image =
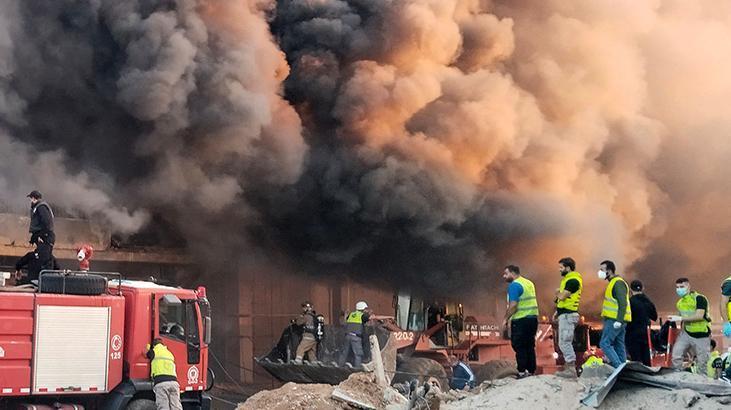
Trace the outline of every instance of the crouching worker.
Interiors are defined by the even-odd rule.
[[[173,354],[169,351],[160,338],[155,338],[152,343],[152,346],[149,345],[146,353],[147,358],[151,360],[151,376],[153,380],[153,389],[157,410],[183,410],[180,399],[180,387],[177,379],[175,361]]]
[[[710,353],[709,358],[706,364],[705,372],[708,377],[714,379],[719,379],[723,375],[724,371],[724,361],[720,353],[717,349],[717,344],[714,339],[710,339]]]
[[[37,284],[41,270],[59,270],[60,268],[58,263],[55,257],[49,253],[44,253],[43,248],[37,247],[34,251],[30,251],[20,258],[18,260],[15,265],[15,273],[16,285],[24,285]],[[27,274],[23,275],[22,270],[27,268]]]
[[[476,380],[474,373],[467,363],[463,362],[453,355],[449,355],[449,363],[452,368],[452,378],[450,382],[450,388],[457,390],[462,390],[468,388],[475,388]]]

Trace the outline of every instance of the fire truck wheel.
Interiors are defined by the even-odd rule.
[[[507,360],[493,360],[487,362],[476,370],[475,374],[477,385],[487,380],[490,381],[517,375],[517,370],[516,365],[514,362]]]
[[[126,410],[156,410],[156,404],[154,400],[144,399],[136,399],[131,402],[126,408]]]
[[[408,357],[400,360],[397,366],[396,373],[393,378],[393,383],[401,383],[408,382],[412,380],[417,380],[421,382],[431,381],[436,382],[442,391],[449,391],[449,381],[444,367],[438,362],[432,359],[420,357]]]
[[[65,275],[58,273],[49,273],[43,275],[40,282],[41,286],[40,291],[44,293],[60,293],[80,295],[99,295],[105,293],[107,288],[107,280],[102,276],[90,274]]]

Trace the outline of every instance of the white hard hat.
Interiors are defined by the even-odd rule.
[[[358,301],[355,306],[356,310],[363,310],[369,307],[365,301]]]

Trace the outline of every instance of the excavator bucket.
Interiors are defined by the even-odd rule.
[[[255,358],[256,362],[275,378],[283,382],[338,384],[345,380],[353,373],[363,371],[363,367],[353,367],[349,362],[353,357],[349,357],[343,365],[339,363],[341,351],[346,347],[346,335],[343,326],[326,326],[324,339],[318,344],[318,361],[298,363],[294,362],[296,349],[302,336],[291,326],[284,330],[279,341],[267,355],[259,358]],[[380,327],[368,327],[367,329],[377,336],[383,351],[389,345],[390,332]],[[370,359],[370,349],[367,337],[364,337],[364,353],[363,362],[367,363]],[[384,355],[385,359],[393,357],[395,367],[395,354]],[[385,367],[391,367],[387,363]]]

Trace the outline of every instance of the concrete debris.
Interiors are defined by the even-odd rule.
[[[298,384],[290,382],[278,389],[262,391],[252,396],[243,403],[238,406],[237,410],[269,409],[274,410],[302,410],[306,409],[319,410],[345,408],[330,398],[334,387],[326,384]]]
[[[406,404],[407,400],[390,386],[385,387],[381,387],[376,383],[374,374],[370,373],[355,373],[346,380],[337,386],[338,390],[361,402],[368,404],[374,408],[381,409],[390,404]]]
[[[691,408],[695,410],[719,410],[728,408],[719,401],[719,398],[709,398],[688,389],[670,391],[658,388],[626,384],[622,382],[618,382],[616,387],[607,397],[600,407],[601,410],[613,410],[636,409],[641,410],[670,409],[676,409]]]
[[[254,395],[238,406],[237,410],[248,410],[269,409],[273,410],[306,409],[323,410],[328,409],[347,409],[360,408],[365,409],[402,410],[407,408],[407,399],[391,387],[379,387],[373,374],[360,372],[352,374],[344,381],[336,386],[321,384],[304,384],[288,383],[278,389],[262,391]]]
[[[346,393],[341,391],[337,388],[335,388],[330,396],[335,400],[343,402],[349,405],[358,409],[367,410],[375,410],[377,409],[368,403],[360,401],[352,397]]]
[[[702,396],[698,393],[692,390],[688,389],[682,389],[675,392],[673,392],[678,403],[684,405],[685,408],[689,408],[701,400]]]
[[[542,375],[518,380],[512,379],[503,379],[490,383],[483,383],[471,392],[459,392],[451,391],[440,395],[442,410],[456,410],[506,408],[525,408],[535,410],[543,409],[580,410],[592,409],[580,403],[579,399],[596,383],[600,382],[606,370],[595,370],[596,374],[583,376],[578,380],[569,380],[550,375]],[[709,398],[688,389],[670,391],[658,388],[626,383],[619,381],[599,407],[602,410],[635,410],[674,409],[691,408],[695,410],[718,410],[729,408],[722,403],[729,397]],[[676,377],[689,378],[682,373]]]
[[[418,386],[409,396],[409,404],[408,408],[414,410],[439,410],[441,401],[440,397],[443,393],[439,387],[433,384],[428,383]]]
[[[402,393],[391,387],[379,387],[372,373],[355,373],[338,385],[288,383],[276,390],[258,392],[237,409],[271,409],[275,410],[296,409],[367,409],[390,410],[422,409],[461,410],[505,408],[580,410],[588,410],[592,408],[581,404],[580,399],[604,382],[613,369],[602,367],[588,370],[576,381],[549,375],[541,375],[518,380],[511,378],[486,381],[469,391],[441,391],[437,388],[418,386],[413,393],[403,389]],[[602,410],[643,410],[666,409],[720,410],[729,408],[731,396],[708,397],[694,390],[681,387],[671,390],[640,384],[619,379],[598,408]],[[681,372],[673,372],[662,375],[664,379],[695,385],[701,384],[712,385],[716,383],[702,376]]]
[[[441,408],[445,410],[455,410],[503,408],[547,409],[557,409],[568,410],[577,408],[578,398],[583,388],[575,381],[571,381],[554,376],[545,376],[541,375],[518,380],[512,379],[500,379],[490,383],[483,383],[475,389],[476,393],[465,397],[461,397],[457,400],[451,400],[443,395],[443,402]]]

